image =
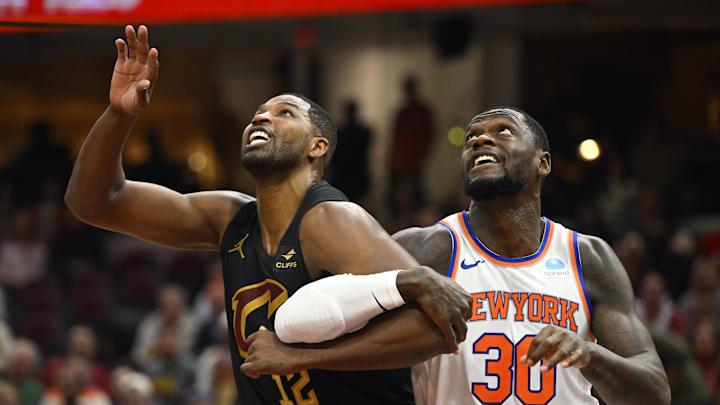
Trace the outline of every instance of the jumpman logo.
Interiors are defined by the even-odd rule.
[[[477,261],[473,264],[466,264],[464,258],[461,264],[462,269],[469,269],[477,266],[478,264],[483,263],[486,261],[483,259],[481,259]]]
[[[241,258],[244,260],[245,256],[242,250],[243,245],[249,234],[246,234],[240,241],[235,244],[233,248],[228,250],[228,253],[239,251],[241,255]]]

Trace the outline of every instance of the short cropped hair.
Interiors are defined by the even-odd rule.
[[[546,132],[539,122],[537,121],[525,111],[515,107],[501,106],[497,107],[493,107],[485,112],[494,110],[503,110],[501,109],[510,110],[523,115],[525,123],[532,134],[533,134],[536,146],[544,151],[549,152],[550,150],[549,140]],[[477,115],[485,114],[484,112]]]
[[[310,105],[309,114],[311,122],[315,130],[315,135],[325,138],[329,144],[329,148],[325,158],[325,164],[327,165],[332,157],[337,146],[337,128],[329,113],[325,110],[317,103],[302,95],[295,93],[284,93],[287,95],[297,97],[305,101]]]

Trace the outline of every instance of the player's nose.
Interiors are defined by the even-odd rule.
[[[494,139],[489,135],[485,132],[483,133],[478,135],[474,137],[473,142],[473,147],[476,148],[487,145],[495,145]]]
[[[252,120],[252,124],[254,125],[267,124],[271,122],[270,112],[269,111],[265,111],[263,112],[259,112],[254,115]]]

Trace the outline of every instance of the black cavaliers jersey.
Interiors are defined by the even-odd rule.
[[[257,202],[251,202],[244,206],[228,226],[223,237],[221,251],[225,289],[226,311],[229,323],[230,347],[240,404],[245,405],[265,404],[269,405],[356,404],[414,404],[410,374],[409,369],[357,372],[318,370],[307,370],[293,375],[273,376],[264,375],[257,379],[249,378],[239,370],[247,355],[248,346],[247,337],[262,326],[274,331],[275,312],[284,301],[302,286],[312,281],[307,272],[300,243],[300,224],[305,213],[318,203],[329,201],[348,201],[343,193],[323,181],[310,186],[282,239],[275,255],[268,254],[263,247],[257,211]]]

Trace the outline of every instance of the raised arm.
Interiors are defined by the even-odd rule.
[[[575,334],[554,326],[545,327],[532,342],[527,355],[520,360],[532,365],[545,358],[541,373],[559,364],[565,367],[578,367],[604,401],[609,404],[670,404],[670,392],[666,376],[648,331],[635,313],[631,286],[626,271],[609,245],[601,239],[582,235],[579,240],[584,279],[589,291],[593,311],[591,323],[591,329],[597,339],[597,343],[584,341]]]
[[[140,112],[148,105],[159,71],[158,50],[149,48],[147,27],[140,26],[136,37],[134,27],[125,27],[127,43],[121,39],[114,41],[118,52],[110,87],[110,104],[92,128],[79,153],[66,192],[65,201],[76,216],[87,223],[171,247],[189,249],[214,249],[218,247],[224,229],[241,205],[251,198],[239,193],[223,191],[195,193],[184,195],[158,185],[126,180],[122,166],[122,151],[126,140]]]

